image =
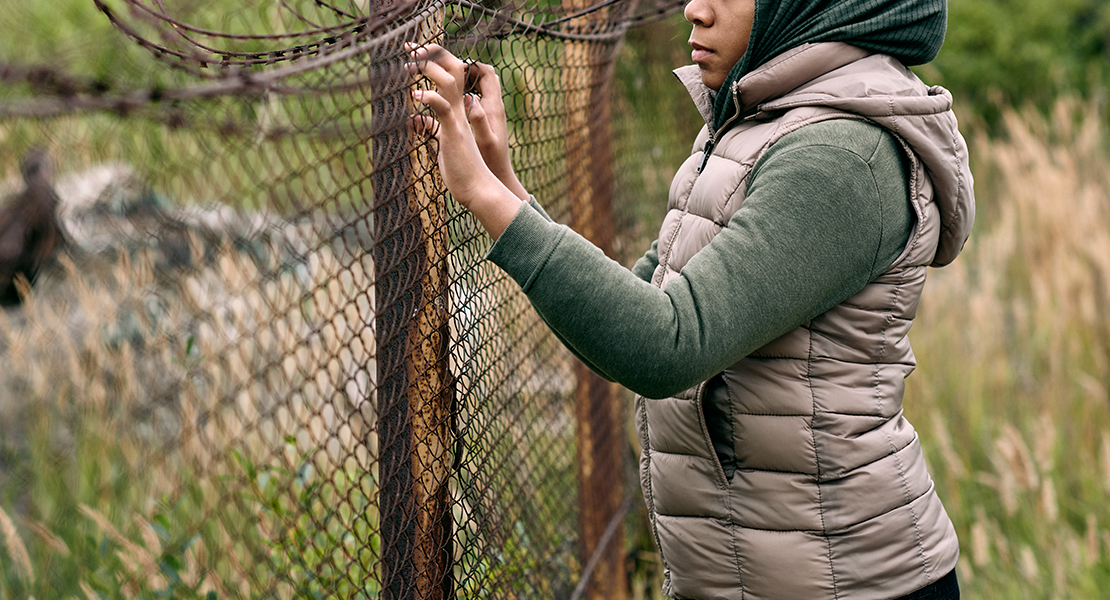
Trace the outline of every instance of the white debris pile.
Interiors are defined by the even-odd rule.
[[[320,450],[331,456],[357,456],[368,464],[374,416],[373,264],[361,244],[343,244],[346,232],[335,232],[325,214],[288,220],[269,213],[237,211],[227,207],[175,207],[126,165],[108,164],[58,178],[59,215],[70,244],[40,276],[23,305],[0,313],[0,439],[16,428],[27,402],[56,401],[63,405],[112,412],[126,417],[130,432],[151,440],[174,440],[206,461],[205,453],[229,443],[274,447],[273,442],[295,436],[297,451]]]

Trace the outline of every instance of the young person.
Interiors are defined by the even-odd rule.
[[[414,94],[436,117],[414,117],[414,127],[438,136],[443,179],[457,201],[470,210],[496,240],[487,257],[518,281],[534,306],[569,348],[597,372],[637,392],[635,415],[641,443],[641,483],[666,572],[665,593],[676,598],[819,599],[956,598],[957,537],[928,476],[917,435],[901,413],[904,379],[915,366],[907,335],[929,266],[943,266],[956,258],[970,230],[974,212],[971,174],[947,90],[923,85],[904,65],[928,62],[938,53],[946,27],[945,0],[691,0],[686,7],[694,65],[676,70],[707,122],[671,186],[668,210],[657,240],[629,272],[572,231],[551,221],[515,177],[509,159],[504,111],[496,76],[487,64],[473,68],[438,47],[411,47],[412,65],[440,87]],[[481,98],[467,93],[467,80],[475,80]]]

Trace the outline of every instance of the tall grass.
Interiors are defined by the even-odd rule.
[[[176,273],[159,272],[150,252],[120,253],[119,259],[61,256],[62,268],[43,276],[19,310],[0,312],[0,576],[0,598],[253,597],[303,598],[329,588],[347,598],[373,598],[377,584],[376,437],[366,429],[365,406],[337,406],[328,402],[353,385],[352,397],[366,397],[374,367],[373,333],[355,324],[370,322],[371,297],[361,304],[341,300],[372,288],[372,267],[337,256],[328,245],[311,244],[297,268],[281,269],[284,246],[313,238],[290,224],[249,254],[227,244],[215,249],[209,267]],[[199,264],[206,250],[195,237],[189,247]]]
[[[973,141],[979,221],[964,253],[952,266],[932,271],[911,337],[920,368],[907,382],[906,413],[921,433],[936,483],[962,542],[959,575],[968,598],[1100,598],[1110,586],[1110,412],[1110,161],[1104,122],[1094,107],[1061,100],[1050,116],[1012,111],[1005,113],[1005,135],[995,139],[980,137]]]

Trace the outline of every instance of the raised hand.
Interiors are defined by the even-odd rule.
[[[467,116],[477,144],[486,164],[502,183],[524,201],[529,200],[529,195],[515,174],[509,154],[507,119],[498,75],[492,65],[476,62],[466,62],[465,67],[466,80],[464,89]]]
[[[509,161],[504,111],[496,76],[485,83],[486,89],[496,88],[488,102],[484,93],[481,100],[466,92],[468,65],[437,45],[418,46],[410,44],[407,48],[413,61],[405,66],[412,72],[419,72],[436,84],[437,90],[414,90],[414,100],[429,107],[436,117],[413,116],[413,126],[417,131],[434,135],[439,143],[438,161],[445,184],[459,203],[471,211],[494,238],[499,237],[520,208],[522,199],[527,197],[512,171]],[[481,114],[480,122],[473,132],[467,117],[468,108],[473,119],[476,112]],[[511,191],[500,176],[509,176],[521,192]],[[487,154],[501,172],[499,177],[488,165]],[[479,147],[480,136],[485,154]],[[500,114],[500,126],[495,117]]]

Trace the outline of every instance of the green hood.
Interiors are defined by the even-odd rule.
[[[779,54],[806,43],[840,41],[879,53],[891,55],[907,65],[923,64],[935,58],[943,42],[947,17],[947,0],[756,0],[755,16],[747,52],[733,68],[716,97],[714,107],[714,129],[720,128],[731,115],[733,109],[732,92],[733,83]]]

